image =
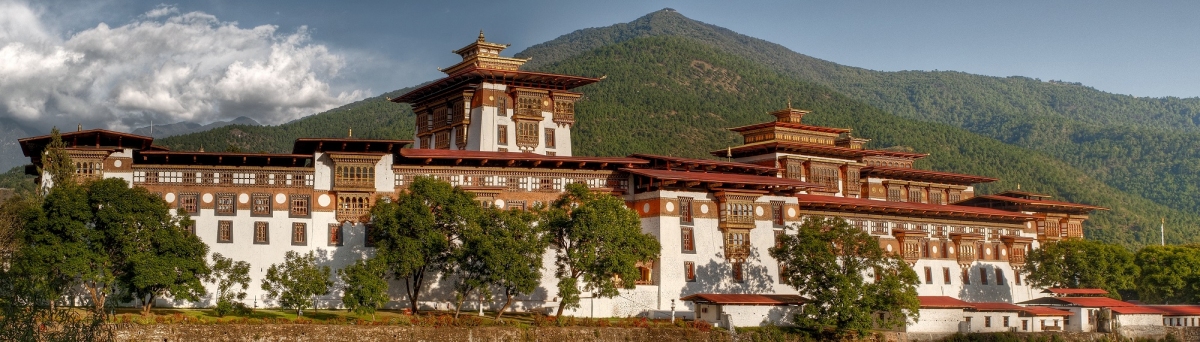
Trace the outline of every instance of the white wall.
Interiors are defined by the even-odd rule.
[[[960,322],[964,321],[965,316],[963,309],[949,309],[923,308],[919,310],[919,318],[914,322],[909,322],[906,331],[912,333],[954,333],[958,332]]]

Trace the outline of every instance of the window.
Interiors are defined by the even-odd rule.
[[[1028,320],[1022,320],[1022,330],[1024,331],[1028,331]]]
[[[307,239],[307,228],[305,223],[297,222],[293,223],[292,232],[292,245],[302,246],[306,245]]]
[[[962,272],[962,281],[963,285],[969,285],[971,284],[970,280],[970,276],[969,269],[963,269]]]
[[[635,284],[640,285],[655,285],[652,274],[652,266],[648,265],[641,264],[637,266],[639,273],[639,278],[635,282]]]
[[[183,209],[186,213],[193,214],[198,214],[198,205],[199,193],[187,193],[185,194],[180,194],[178,202],[178,208]]]
[[[985,316],[984,324],[985,322],[985,327],[991,327],[991,316]]]
[[[254,224],[254,237],[253,244],[269,244],[269,238],[268,223],[263,221],[256,221]]]
[[[434,148],[439,149],[449,149],[450,139],[449,130],[446,130],[435,133],[435,144]]]
[[[330,224],[328,232],[328,242],[329,246],[343,246],[343,237],[342,226],[339,224]]]
[[[502,145],[508,145],[508,125],[498,125],[497,132],[497,144]]]
[[[232,221],[223,220],[218,222],[217,243],[232,243]]]
[[[369,214],[370,208],[370,195],[365,193],[338,193],[338,206],[336,216],[337,220],[341,222],[348,221],[357,221]]]
[[[682,252],[687,253],[695,253],[694,231],[692,227],[681,227],[681,240]]]
[[[740,283],[744,282],[743,267],[743,262],[734,262],[732,265],[733,281]]]
[[[910,188],[909,191],[908,202],[913,203],[923,203],[923,190],[920,188]]]
[[[773,235],[774,239],[774,246],[777,248],[781,248],[783,245],[783,240],[785,232],[786,231],[779,229],[781,230],[775,230]]]
[[[528,146],[530,147],[537,146],[539,142],[539,130],[538,132],[539,124],[535,121],[518,121],[516,128],[517,145],[522,146]]]
[[[943,272],[944,284],[948,285],[951,284],[951,275],[950,268],[948,267],[943,267]]]
[[[746,257],[749,253],[750,244],[749,243],[749,233],[745,230],[732,230],[729,232],[725,233],[725,250],[727,259],[737,260]]]
[[[926,266],[925,268],[924,266],[925,280],[926,284],[933,284],[932,275],[932,271],[931,267]]]
[[[695,266],[694,262],[690,261],[686,261],[684,264],[685,280],[688,282],[695,282],[696,280],[695,270]]]
[[[774,224],[778,226],[784,225],[784,202],[780,201],[771,201],[772,219]]]
[[[1003,272],[1000,268],[995,268],[995,273],[996,285],[1005,285],[1004,283]]]
[[[217,193],[216,198],[215,211],[217,215],[236,215],[236,205],[235,194],[231,193]]]
[[[779,283],[782,284],[788,284],[788,280],[787,276],[788,272],[787,264],[783,263],[784,262],[779,262],[778,265]]]
[[[309,217],[311,199],[309,195],[291,195],[290,200],[290,208],[289,217]]]
[[[498,96],[496,105],[498,114],[498,116],[503,117],[507,117],[508,103],[508,99],[506,95]]]
[[[509,201],[506,205],[506,209],[508,209],[525,210],[526,206],[526,202],[524,201]]]
[[[988,274],[986,269],[980,267],[979,271],[981,280],[981,285],[988,285],[989,281],[988,280]]]
[[[821,184],[828,191],[837,191],[839,183],[839,169],[834,166],[820,165],[822,166],[811,166],[812,176],[811,182]]]
[[[689,225],[693,224],[692,207],[692,198],[686,197],[680,197],[678,201],[679,201],[680,214],[680,223]]]
[[[555,128],[545,128],[544,131],[545,140],[545,144],[546,148],[556,148]]]
[[[375,247],[375,238],[374,236],[375,232],[373,224],[365,224],[365,236],[364,240],[366,247]]]
[[[182,226],[183,229],[191,235],[196,235],[196,225],[194,221],[192,223]]]
[[[944,203],[943,202],[943,192],[939,190],[931,190],[929,196],[929,203],[932,204],[946,204]]]
[[[924,258],[930,258],[931,256],[930,252],[931,254],[930,248],[931,246],[929,241],[925,241],[921,246],[921,256]]]
[[[375,165],[366,163],[338,163],[335,167],[335,180],[334,185],[338,187],[363,188],[375,188]]]
[[[271,216],[272,210],[271,196],[268,194],[257,193],[252,195],[251,205],[252,204],[251,216]]]
[[[1003,316],[1003,327],[1009,327],[1010,325],[1010,317],[1008,316]]]
[[[1020,271],[1014,271],[1014,281],[1015,285],[1022,285],[1021,282],[1021,275]]]

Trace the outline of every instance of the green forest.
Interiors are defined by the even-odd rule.
[[[796,107],[814,110],[806,119],[808,123],[853,129],[856,136],[872,139],[869,148],[899,147],[931,154],[916,167],[1001,178],[998,182],[978,186],[982,194],[1015,188],[1046,193],[1059,199],[1105,206],[1113,210],[1096,213],[1088,223],[1088,237],[1135,247],[1159,240],[1159,218],[1167,218],[1167,242],[1197,242],[1200,231],[1200,171],[1200,99],[1142,98],[1105,93],[1076,84],[1019,77],[998,78],[955,72],[881,72],[845,66],[799,54],[781,46],[693,20],[666,9],[625,24],[577,31],[518,53],[519,57],[533,57],[527,69],[607,78],[603,82],[577,89],[586,95],[578,105],[573,148],[578,155],[618,155],[652,153],[713,159],[707,152],[740,143],[739,136],[725,129],[771,119],[767,112],[783,107],[789,98]],[[157,140],[157,144],[180,150],[288,152],[295,138],[345,136],[408,139],[415,119],[408,106],[386,101],[410,89],[397,90],[279,126],[233,126]]]

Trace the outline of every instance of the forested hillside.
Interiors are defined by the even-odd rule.
[[[628,23],[576,31],[518,53],[518,57],[535,57],[526,67],[536,69],[608,45],[642,37],[660,36],[683,37],[723,52],[739,56],[794,79],[826,86],[849,97],[904,117],[956,126],[1015,145],[1044,152],[1090,174],[1108,185],[1182,211],[1200,214],[1200,98],[1144,98],[1106,93],[1077,84],[1018,77],[990,77],[957,72],[934,72],[920,71],[882,72],[840,65],[794,52],[782,46],[687,18],[671,9],[658,11]]]
[[[1110,207],[1114,210],[1096,214],[1088,224],[1090,237],[1133,246],[1158,239],[1158,218],[1168,217],[1168,242],[1200,242],[1200,217],[1184,209],[1195,204],[1196,182],[1185,184],[1197,166],[1188,147],[1195,142],[1181,115],[1160,115],[1159,121],[1134,119],[1092,118],[1073,112],[1008,110],[1027,105],[1022,98],[1011,99],[999,94],[991,105],[967,101],[952,106],[950,98],[972,97],[953,93],[957,86],[928,86],[939,91],[913,92],[913,110],[881,99],[866,98],[853,87],[835,87],[828,81],[845,75],[896,75],[843,66],[801,55],[772,44],[687,19],[675,13],[657,12],[634,23],[573,33],[546,45],[534,46],[519,55],[533,57],[532,70],[591,76],[608,75],[605,81],[579,89],[586,97],[579,103],[574,145],[578,155],[622,155],[639,152],[710,158],[707,152],[740,143],[727,128],[771,119],[766,112],[780,108],[790,97],[796,106],[814,110],[806,119],[815,124],[851,128],[860,136],[873,139],[872,148],[898,146],[932,154],[917,167],[997,177],[1002,181],[981,186],[982,193],[1015,188],[1048,193],[1062,199]],[[182,150],[288,151],[297,137],[343,137],[353,128],[355,137],[410,139],[414,119],[408,107],[385,101],[408,90],[403,89],[279,126],[233,126],[159,140],[159,144]],[[913,75],[941,74],[975,81],[986,79],[1017,88],[1035,86],[1070,88],[1089,96],[1099,92],[1084,87],[1018,78],[993,78],[957,73],[917,73]],[[773,56],[750,47],[774,46],[783,61],[763,62]],[[1108,94],[1117,104],[1131,99],[1136,112],[1147,100]],[[1189,108],[1189,100],[1163,99],[1159,106]],[[623,27],[620,35],[579,34]],[[1174,181],[1156,183],[1165,175],[1179,175]],[[822,67],[797,68],[787,65],[814,65]],[[883,95],[889,82],[879,82]],[[1173,195],[1180,200],[1163,204]]]

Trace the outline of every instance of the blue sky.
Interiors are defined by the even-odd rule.
[[[438,2],[296,1],[74,1],[37,2],[0,0],[0,7],[29,9],[30,15],[10,10],[0,15],[0,48],[23,42],[24,61],[44,63],[61,56],[62,84],[46,83],[45,77],[7,78],[25,80],[24,89],[56,89],[0,102],[0,119],[32,120],[84,116],[97,125],[134,126],[152,118],[158,122],[174,120],[208,121],[267,111],[265,123],[281,123],[337,104],[428,81],[441,75],[435,68],[453,64],[457,58],[449,52],[470,42],[481,28],[491,41],[513,44],[508,54],[579,29],[630,21],[668,6],[691,18],[783,45],[795,51],[841,64],[879,70],[952,70],[995,76],[1020,76],[1078,82],[1109,92],[1142,96],[1200,97],[1200,18],[1200,2],[1140,2],[1124,1],[1032,2],[764,1],[445,1]],[[112,45],[141,40],[146,34],[162,40],[145,39],[144,50],[129,52]],[[173,39],[220,46],[224,52],[205,51],[202,46],[180,46]],[[30,66],[9,63],[9,70],[28,70]],[[243,68],[231,77],[234,63]],[[91,108],[86,115],[72,108]],[[0,61],[0,77],[7,70]],[[101,76],[78,79],[81,74]]]

